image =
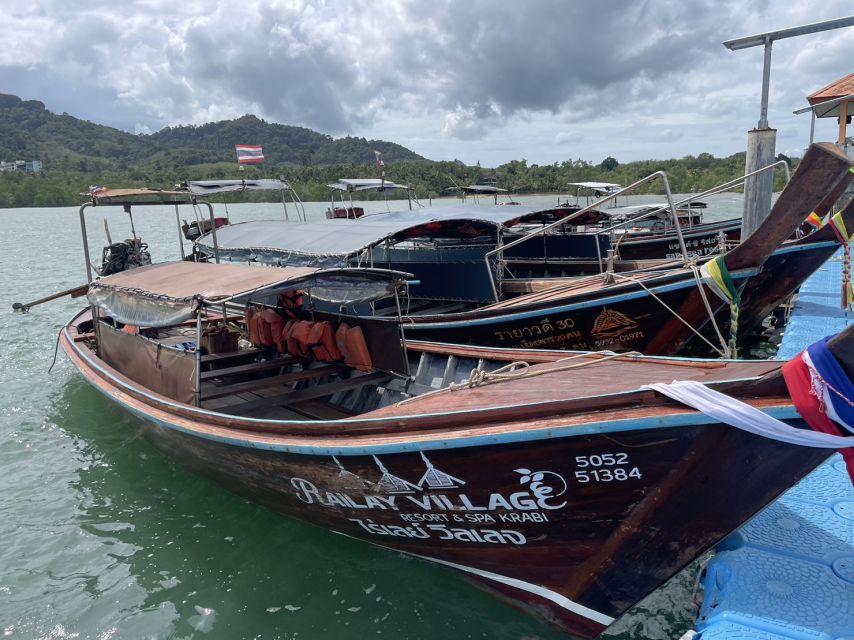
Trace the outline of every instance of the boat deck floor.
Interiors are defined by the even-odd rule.
[[[457,411],[505,406],[511,398],[512,403],[518,405],[551,402],[631,391],[651,382],[671,382],[675,380],[695,380],[705,383],[758,377],[779,368],[779,363],[774,361],[708,362],[701,365],[685,361],[659,359],[652,361],[643,361],[627,357],[605,360],[595,356],[591,358],[572,358],[534,365],[527,369],[527,374],[514,379],[455,391],[445,389],[406,400],[400,403],[379,409],[363,416],[372,418],[400,414],[400,405],[405,404],[410,412],[425,413],[444,412],[451,408]]]
[[[599,274],[574,278],[569,281],[559,281],[553,286],[547,287],[539,291],[521,297],[513,298],[489,305],[483,309],[493,309],[510,308],[518,306],[526,306],[556,299],[580,295],[590,292],[601,291],[609,287],[615,287],[627,284],[629,279],[638,282],[647,281],[665,274],[676,274],[675,270],[669,271],[658,271],[638,272],[621,276],[611,283],[607,282],[606,275]]]

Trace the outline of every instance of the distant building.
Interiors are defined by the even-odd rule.
[[[32,173],[37,173],[41,172],[43,166],[41,161],[37,160],[26,161],[22,160],[9,161],[11,162],[0,161],[0,172],[9,171],[24,171]]]

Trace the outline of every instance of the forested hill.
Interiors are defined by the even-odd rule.
[[[373,150],[381,151],[386,162],[424,159],[401,145],[389,142],[348,137],[336,139],[306,128],[269,123],[252,115],[198,126],[169,127],[150,135],[137,135],[76,118],[67,114],[57,115],[46,109],[44,104],[35,100],[23,100],[14,95],[0,94],[0,161],[41,159],[46,171],[56,170],[94,172],[126,169],[132,167],[180,168],[194,165],[235,162],[234,144],[263,144],[266,161],[271,164],[323,165],[334,164],[363,164],[374,160]]]
[[[397,144],[349,137],[337,139],[305,128],[268,123],[250,114],[237,119],[201,125],[167,128],[151,135],[136,135],[62,114],[50,113],[41,102],[0,94],[0,160],[41,160],[43,172],[0,171],[0,208],[77,205],[88,186],[169,188],[184,180],[234,178],[237,167],[234,144],[263,144],[265,163],[246,167],[245,177],[285,177],[304,200],[323,201],[329,199],[328,183],[343,177],[378,177],[373,150],[383,152],[388,179],[413,186],[419,199],[452,194],[456,186],[477,183],[488,177],[512,193],[547,192],[566,195],[569,182],[600,181],[629,185],[659,170],[666,172],[674,193],[699,192],[743,176],[745,163],[743,152],[721,159],[706,153],[674,159],[638,161],[622,164],[610,156],[598,164],[573,158],[547,165],[528,164],[522,157],[493,168],[469,166],[457,160],[430,161]],[[643,185],[642,193],[662,193],[660,180]],[[238,197],[270,198],[278,194],[258,192]],[[782,189],[782,171],[776,171],[775,188]],[[380,194],[366,192],[360,198],[384,197]]]

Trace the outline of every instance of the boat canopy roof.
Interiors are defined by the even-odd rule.
[[[567,185],[591,189],[602,190],[616,190],[622,188],[620,184],[615,183],[597,182],[571,182]]]
[[[357,220],[333,219],[311,222],[265,221],[248,222],[224,226],[217,230],[218,251],[241,259],[320,266],[344,266],[349,258],[389,239],[397,241],[425,237],[441,237],[468,238],[486,235],[553,211],[553,207],[544,208],[521,205],[512,207],[457,204],[445,207],[369,215]],[[206,253],[213,254],[213,242],[209,233],[195,242]]]
[[[375,300],[392,295],[410,275],[402,272],[374,269],[321,269],[310,267],[271,267],[179,261],[144,266],[102,278],[90,284],[87,297],[91,303],[122,323],[150,327],[171,326],[192,318],[200,307],[217,305],[231,301],[242,303],[261,300],[269,296],[297,289],[310,289],[312,297],[336,304],[345,304]]]
[[[186,183],[187,189],[192,193],[198,195],[203,195],[227,192],[236,192],[254,190],[266,190],[283,191],[291,189],[290,185],[282,179],[262,179],[254,180],[232,179],[216,180],[190,181]]]
[[[153,189],[149,188],[134,188],[114,189],[102,188],[82,195],[90,196],[93,205],[119,205],[127,203],[134,204],[193,203],[194,195],[186,191]]]
[[[464,192],[471,193],[476,193],[491,194],[502,193],[507,192],[507,189],[501,188],[491,185],[481,185],[469,185],[461,187]]]
[[[353,179],[341,178],[337,182],[328,184],[329,187],[340,191],[351,192],[374,190],[380,191],[401,189],[410,190],[409,186],[392,182],[393,181],[376,178],[357,178]]]
[[[655,211],[659,211],[659,217],[666,217],[670,215],[670,205],[666,202],[660,202],[614,207],[600,210],[606,215],[612,217],[632,217],[640,215],[647,212]],[[700,209],[704,209],[708,207],[707,203],[700,201],[695,201],[690,203],[690,210]],[[676,210],[684,212],[689,209],[689,203],[675,205]]]

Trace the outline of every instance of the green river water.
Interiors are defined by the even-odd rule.
[[[18,639],[174,639],[382,638],[427,640],[477,638],[525,640],[567,638],[564,634],[492,598],[450,570],[350,539],[266,510],[233,495],[164,456],[137,433],[134,422],[81,380],[60,350],[51,373],[58,331],[86,299],[62,299],[33,308],[28,314],[12,313],[11,303],[29,301],[85,282],[77,207],[62,208],[0,210],[0,272],[3,278],[0,299],[0,574],[0,637]],[[664,590],[647,599],[632,615],[618,622],[609,638],[678,638],[693,622],[693,574],[683,574]],[[149,243],[154,261],[178,258],[174,209],[138,209],[134,216],[137,232]],[[127,216],[113,206],[89,210],[87,220],[94,256],[105,242],[101,219],[107,218],[114,241],[130,236]],[[281,217],[281,205],[230,205],[232,220]],[[739,214],[738,196],[724,195],[711,219]],[[321,217],[327,203],[307,203],[310,217]],[[366,203],[368,211],[385,211],[386,203]]]

